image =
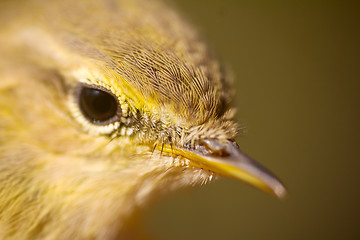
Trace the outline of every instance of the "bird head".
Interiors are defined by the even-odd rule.
[[[17,15],[1,30],[0,93],[0,187],[0,228],[5,236],[21,236],[27,238],[45,236],[50,239],[78,237],[82,239],[113,239],[125,225],[125,219],[130,218],[136,208],[145,204],[157,194],[187,186],[206,183],[218,174],[242,180],[279,197],[285,195],[285,189],[277,178],[242,152],[235,141],[239,128],[233,119],[235,110],[231,107],[231,81],[195,30],[175,11],[159,1],[108,1],[54,1],[44,4],[38,1],[30,1],[18,8]]]

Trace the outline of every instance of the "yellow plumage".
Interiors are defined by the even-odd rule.
[[[193,28],[172,9],[157,1],[134,0],[78,1],[63,0],[49,1],[32,0],[28,1],[5,1],[0,4],[0,57],[0,239],[110,239],[125,238],[130,220],[136,210],[156,195],[190,185],[206,183],[217,173],[241,179],[280,196],[285,192],[281,184],[269,173],[240,152],[232,142],[237,134],[237,126],[232,119],[234,110],[229,106],[231,97],[228,78]],[[101,110],[96,103],[100,99],[103,104]]]

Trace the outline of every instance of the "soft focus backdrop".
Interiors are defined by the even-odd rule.
[[[290,191],[289,196],[285,201],[281,201],[244,184],[230,179],[221,179],[208,185],[172,194],[161,200],[147,213],[145,223],[154,237],[161,240],[204,239],[208,240],[229,239],[261,240],[282,239],[316,240],[323,239],[360,239],[360,171],[360,86],[360,40],[359,36],[360,24],[359,4],[355,5],[353,1],[263,1],[241,0],[172,0],[202,32],[219,56],[234,73],[237,92],[234,103],[239,107],[237,119],[248,127],[248,133],[238,138],[239,146],[251,156],[269,168],[284,181]]]

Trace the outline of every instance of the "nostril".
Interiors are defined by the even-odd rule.
[[[199,145],[203,147],[207,152],[207,153],[212,155],[226,157],[226,156],[230,156],[230,153],[227,148],[227,144],[225,144],[216,139],[203,139],[199,141]]]

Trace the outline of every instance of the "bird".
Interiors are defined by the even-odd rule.
[[[0,3],[0,144],[0,239],[67,239],[94,240],[137,239],[137,229],[132,224],[141,210],[158,197],[185,187],[204,184],[221,175],[243,181],[278,197],[285,196],[286,190],[282,182],[272,173],[241,151],[235,140],[241,128],[234,118],[236,109],[233,105],[232,78],[197,30],[172,4],[157,0],[54,0],[50,1],[34,0],[4,1]]]

